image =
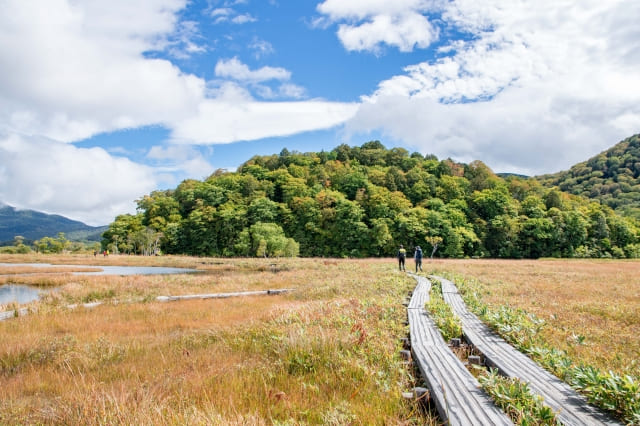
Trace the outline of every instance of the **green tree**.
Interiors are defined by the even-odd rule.
[[[437,250],[439,246],[443,241],[443,238],[439,236],[428,236],[424,238],[426,239],[425,240],[431,245],[432,249],[430,256],[431,260],[433,257]]]
[[[298,256],[299,251],[299,247],[295,240],[286,237],[282,228],[278,225],[274,223],[265,223],[259,222],[243,230],[240,234],[235,249],[238,254],[247,256],[270,257],[281,257],[283,256],[294,257]]]

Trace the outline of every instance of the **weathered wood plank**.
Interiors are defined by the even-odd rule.
[[[417,283],[416,287],[409,302],[408,309],[424,309],[425,305],[429,300],[429,294],[431,286],[431,282],[423,277],[421,277],[412,273],[407,273],[415,279],[416,279]]]
[[[262,295],[276,295],[291,291],[293,289],[275,289],[273,290],[250,291],[240,292],[221,293],[205,294],[198,294],[174,296],[159,296],[155,299],[162,302],[182,300],[209,299],[249,296]]]
[[[436,326],[426,312],[424,305],[429,297],[430,284],[425,278],[413,275],[418,283],[413,293],[408,310],[412,352],[414,361],[417,365],[430,390],[431,396],[443,421],[451,425],[507,425],[512,424],[506,415],[498,409],[480,387],[477,381],[468,371],[447,345]]]
[[[29,309],[25,308],[19,308],[17,311],[17,315],[16,314],[16,310],[14,310],[4,311],[0,312],[0,321],[6,320],[9,319],[17,317],[15,316],[24,316],[29,314],[30,313]]]
[[[433,277],[442,283],[443,296],[463,323],[463,331],[468,341],[484,354],[488,364],[498,369],[500,373],[508,377],[516,377],[528,383],[533,392],[543,397],[544,403],[557,412],[558,419],[565,425],[615,425],[620,424],[608,415],[588,403],[584,397],[579,394],[567,384],[540,366],[523,353],[516,349],[495,333],[475,315],[468,310],[461,296],[452,282],[441,277]]]

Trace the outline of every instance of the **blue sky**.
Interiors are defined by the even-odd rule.
[[[357,145],[376,138],[386,145],[463,161],[482,160],[495,171],[537,174],[563,170],[640,131],[640,3],[634,0],[584,1],[530,0],[507,2],[500,0],[325,0],[321,1],[273,0],[0,0],[0,68],[0,201],[18,207],[60,214],[95,225],[110,223],[117,214],[135,212],[135,200],[155,189],[173,188],[186,178],[202,179],[218,168],[233,169],[255,154],[279,153],[283,148],[301,151],[329,150],[342,143]]]

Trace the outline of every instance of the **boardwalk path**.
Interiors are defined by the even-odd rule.
[[[565,425],[613,425],[620,424],[588,403],[584,398],[568,385],[541,367],[524,354],[513,347],[504,340],[498,336],[473,314],[468,311],[456,287],[452,282],[441,277],[433,277],[442,283],[443,296],[446,302],[451,305],[456,315],[461,319],[463,326],[463,332],[468,341],[475,346],[485,356],[487,363],[495,367],[504,375],[510,377],[517,377],[528,383],[532,392],[541,395],[544,399],[544,403],[558,413],[557,418]]]
[[[448,425],[508,425],[512,424],[506,415],[498,409],[480,387],[477,381],[469,372],[447,345],[436,326],[425,311],[425,303],[429,300],[430,283],[426,278],[413,275],[418,282],[408,307],[408,315],[410,327],[411,347],[414,359],[427,383],[440,416]]]

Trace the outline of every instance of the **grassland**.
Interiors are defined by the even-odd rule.
[[[405,335],[403,299],[415,282],[397,272],[394,260],[252,259],[226,259],[178,257],[15,256],[0,256],[0,262],[186,267],[200,269],[201,273],[159,276],[75,276],[55,269],[5,280],[56,289],[39,302],[36,314],[0,322],[0,424],[435,424],[436,420],[416,411],[398,396],[412,385],[410,374],[400,358],[398,337]],[[640,343],[640,262],[579,260],[506,261],[502,260],[425,260],[423,267],[427,273],[452,273],[477,280],[483,289],[483,300],[493,306],[507,305],[522,308],[547,321],[542,330],[544,339],[579,362],[639,377]],[[292,293],[277,296],[156,303],[156,296],[273,289],[294,288]],[[66,305],[99,300],[110,302],[94,308],[69,310]]]
[[[612,370],[619,374],[630,374],[640,377],[640,261],[588,260],[445,260],[433,260],[424,264],[429,271],[438,273],[449,272],[468,278],[477,280],[484,290],[483,301],[494,307],[505,305],[526,310],[545,321],[541,336],[552,346],[565,351],[573,360],[597,367],[604,371]]]
[[[162,276],[76,276],[51,272],[11,277],[11,281],[56,288],[33,308],[37,313],[0,323],[0,424],[387,424],[436,423],[400,398],[401,393],[412,386],[412,376],[398,354],[406,316],[402,302],[413,281],[397,272],[391,260],[330,260],[308,259],[285,260],[167,257],[151,258],[115,256],[95,259],[91,256],[47,257],[0,256],[0,262],[44,262],[54,264],[114,264],[192,267],[200,273]],[[270,289],[295,288],[294,292],[277,296],[157,303],[155,296]],[[67,309],[68,304],[97,300],[109,302],[92,309]]]

